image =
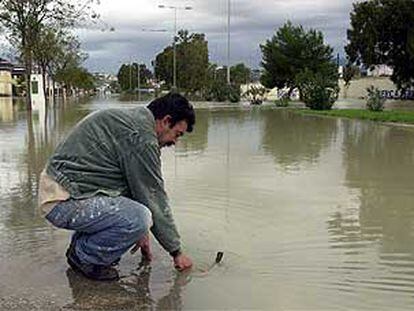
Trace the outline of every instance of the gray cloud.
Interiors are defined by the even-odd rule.
[[[172,37],[174,14],[173,10],[158,8],[158,4],[173,5],[182,7],[188,5],[193,7],[192,11],[177,10],[177,29],[185,28],[192,32],[204,32],[209,43],[210,61],[220,64],[226,64],[227,16],[227,0],[214,0],[206,1],[202,0],[178,1],[165,0],[158,2],[147,0],[134,1],[130,0],[103,0],[101,6],[97,9],[102,11],[104,26],[115,26],[116,32],[102,32],[97,29],[93,30],[79,29],[77,32],[82,40],[84,49],[88,52],[90,56],[86,64],[89,69],[103,71],[116,72],[121,62],[127,62],[132,59],[141,61],[149,65],[154,56],[172,41]],[[349,24],[349,15],[352,8],[352,0],[331,1],[321,0],[258,0],[254,1],[240,0],[231,0],[231,63],[244,62],[253,67],[259,67],[261,56],[259,45],[274,34],[276,29],[284,24],[287,20],[291,20],[294,24],[301,24],[306,28],[314,28],[323,32],[327,43],[333,47],[336,53],[343,53],[343,48],[346,38],[346,30]],[[145,29],[163,29],[169,31],[160,33],[141,31]]]

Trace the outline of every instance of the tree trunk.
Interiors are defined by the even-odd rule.
[[[56,103],[56,83],[54,79],[52,81],[52,89],[53,87],[52,97],[53,105],[57,104]]]
[[[32,67],[31,58],[29,54],[31,52],[25,52],[24,62],[25,67],[26,85],[26,107],[28,111],[31,111],[32,110],[31,97],[31,77]]]
[[[48,102],[48,93],[47,89],[48,89],[46,85],[46,66],[43,66],[43,64],[41,69],[42,71],[43,88],[44,97],[46,102]]]

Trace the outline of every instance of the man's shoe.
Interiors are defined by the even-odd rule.
[[[119,279],[119,275],[117,270],[110,266],[97,265],[89,263],[82,263],[79,259],[75,252],[74,244],[73,246],[72,242],[66,253],[67,261],[70,266],[76,271],[80,272],[85,276],[92,279],[102,281],[117,280]]]

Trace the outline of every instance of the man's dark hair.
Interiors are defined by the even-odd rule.
[[[152,101],[147,107],[151,111],[157,121],[168,115],[172,116],[171,117],[171,128],[178,122],[184,120],[188,123],[187,132],[192,132],[195,121],[195,115],[194,110],[192,106],[185,97],[177,93],[169,93],[166,95],[158,98]]]

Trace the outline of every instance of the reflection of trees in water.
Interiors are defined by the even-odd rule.
[[[256,111],[250,108],[246,109],[239,107],[230,107],[232,108],[226,107],[228,108],[219,108],[210,110],[210,121],[212,126],[222,126],[228,123],[233,124],[240,125],[244,123],[248,119],[256,115]]]
[[[13,121],[15,113],[15,108],[13,104],[13,100],[12,97],[0,97],[0,122],[8,122]]]
[[[54,107],[50,107],[42,112],[26,112],[26,145],[22,147],[23,149],[21,154],[13,154],[12,157],[17,157],[21,163],[17,168],[20,171],[16,173],[20,177],[17,184],[7,197],[2,197],[2,203],[0,206],[8,211],[6,218],[2,220],[6,228],[11,231],[17,231],[20,233],[18,237],[20,243],[25,241],[29,244],[36,240],[37,232],[31,229],[45,226],[45,221],[41,218],[37,217],[37,191],[40,174],[49,156],[53,151],[55,147],[61,139],[75,123],[89,112],[87,111],[81,111],[73,107],[61,105]]]
[[[232,160],[234,165],[236,165],[237,158],[243,162],[247,154],[256,153],[259,147],[262,128],[261,115],[261,107],[242,107],[230,108],[225,108],[219,109],[211,111],[210,124],[209,143],[212,148],[212,154],[215,154],[215,158],[219,154],[224,154],[228,162]]]
[[[284,168],[294,165],[297,166],[304,162],[312,163],[318,160],[323,149],[328,147],[336,137],[337,129],[337,120],[332,118],[326,118],[303,116],[284,110],[268,110],[263,112],[264,128],[262,142],[263,149],[274,157],[275,161]]]
[[[220,137],[227,139],[229,129],[229,125],[233,129],[238,129],[240,130],[247,125],[247,120],[253,120],[258,114],[250,109],[245,109],[238,107],[217,107],[219,108],[199,109],[196,110],[196,124],[193,133],[184,136],[179,145],[179,152],[194,151],[204,151],[208,145],[208,141],[209,129],[220,133]],[[239,136],[245,134],[241,132]]]
[[[181,293],[182,287],[189,283],[188,273],[178,273],[171,282],[163,282],[168,290],[167,294],[158,299],[154,297],[151,291],[151,282],[161,282],[161,280],[151,280],[151,266],[143,266],[135,273],[117,282],[98,282],[87,279],[75,272],[69,268],[66,272],[70,287],[72,290],[73,303],[64,306],[65,309],[74,310],[141,310],[145,309],[168,310],[178,310],[182,309]]]
[[[186,153],[190,151],[203,151],[206,149],[208,141],[208,133],[210,113],[208,109],[197,109],[196,112],[196,123],[192,133],[186,134],[184,136],[177,147],[177,151],[181,153],[181,152]]]
[[[358,190],[360,195],[359,207],[346,211],[338,211],[329,221],[330,230],[336,241],[349,241],[360,242],[380,239],[382,243],[382,253],[409,253],[414,255],[414,245],[412,241],[414,230],[413,192],[412,187],[414,183],[414,131],[392,127],[387,127],[368,123],[343,121],[342,126],[344,130],[344,159],[346,170],[346,180],[348,186]]]

